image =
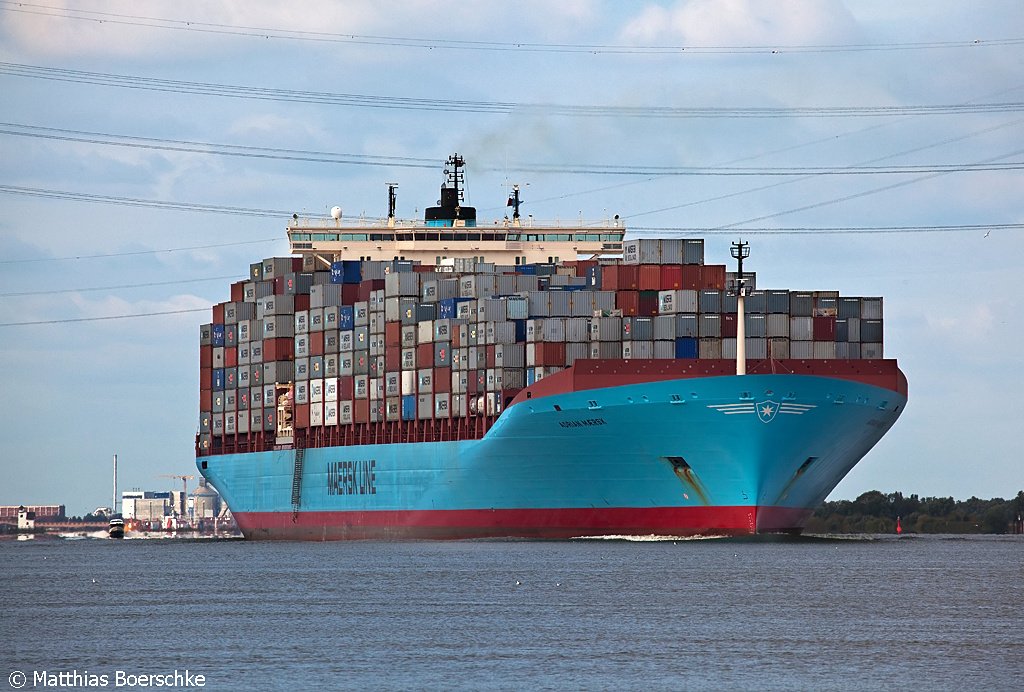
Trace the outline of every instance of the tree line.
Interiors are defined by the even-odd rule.
[[[915,494],[904,496],[901,492],[885,493],[875,490],[864,493],[854,500],[825,501],[814,513],[806,526],[805,533],[895,533],[898,519],[904,533],[999,534],[1024,532],[1024,491],[1020,491],[1015,498],[1008,500],[1002,498],[955,500],[951,497],[920,497]]]

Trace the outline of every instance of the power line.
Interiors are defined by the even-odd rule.
[[[1016,170],[1024,169],[1024,161],[983,164],[941,163],[928,164],[879,166],[866,165],[828,166],[752,167],[716,166],[643,166],[637,165],[514,163],[501,168],[484,166],[484,170],[501,170],[521,172],[609,175],[678,176],[783,176],[900,174],[930,172],[958,172]],[[0,134],[104,145],[232,156],[380,166],[385,165],[437,169],[437,160],[406,157],[382,157],[201,142],[83,131],[0,122]]]
[[[130,251],[126,252],[41,258],[28,258],[0,260],[0,265],[5,264],[36,263],[41,262],[78,260],[122,257],[175,252],[219,248],[243,245],[262,244],[273,242],[279,242],[280,238],[247,241],[240,241],[236,242],[151,250]]]
[[[11,297],[19,297],[73,293],[93,292],[154,287],[228,280],[240,280],[236,274],[227,276],[159,282],[154,282],[96,287],[87,287],[38,291],[0,293],[0,298]]]
[[[679,118],[757,118],[808,117],[830,118],[837,117],[879,117],[905,115],[936,115],[1017,112],[1024,110],[1024,102],[1011,102],[980,104],[935,104],[880,106],[715,107],[651,106],[623,106],[452,100],[320,92],[159,79],[0,62],[0,74],[38,79],[174,93],[182,93],[268,101],[310,103],[337,106],[426,111],[503,114],[518,113],[537,113],[575,117]]]
[[[739,229],[722,227],[715,228],[666,226],[630,226],[629,231],[663,232],[708,235],[736,235],[736,233],[758,235],[833,235],[856,234],[903,234],[971,232],[1001,230],[1017,230],[1024,229],[1024,223],[1007,223],[1001,224],[920,225],[914,226],[883,226],[861,227],[846,226],[834,227],[764,227]]]
[[[88,322],[127,319],[145,317],[160,316],[203,312],[207,312],[211,308],[199,308],[143,313],[118,315],[98,317],[46,320],[4,323],[0,323],[0,327],[30,326]]]
[[[13,194],[46,198],[120,205],[124,206],[156,208],[183,211],[199,212],[246,216],[279,218],[292,215],[289,211],[216,205],[188,202],[176,202],[100,195],[68,191],[6,185],[0,184],[0,193]]]
[[[15,123],[0,123],[0,134],[48,139],[73,142],[181,152],[270,159],[360,165],[388,166],[437,169],[437,159],[324,152],[181,140],[65,129]]]
[[[295,41],[431,49],[536,53],[603,54],[660,54],[675,55],[698,54],[829,53],[930,50],[1009,46],[1024,44],[1024,38],[977,39],[954,41],[902,42],[851,44],[765,45],[708,46],[545,43],[533,42],[506,42],[341,33],[261,27],[84,10],[3,0],[0,4],[3,11],[104,24],[132,26],[213,34]]]

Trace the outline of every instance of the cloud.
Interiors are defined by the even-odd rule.
[[[281,3],[268,0],[229,1],[213,3],[187,0],[170,5],[154,0],[123,0],[104,3],[101,10],[84,10],[72,2],[56,0],[45,7],[22,7],[5,12],[4,32],[9,45],[22,55],[56,57],[158,57],[182,56],[195,57],[224,52],[237,45],[230,40],[233,33],[250,34],[258,38],[260,28],[290,31],[358,32],[366,30],[383,12],[372,2],[333,2],[329,0],[311,0],[301,3]]]
[[[800,0],[682,0],[669,7],[649,5],[623,28],[620,40],[635,44],[679,44],[687,46],[804,45],[837,41],[858,34],[856,23],[842,2],[807,2]]]

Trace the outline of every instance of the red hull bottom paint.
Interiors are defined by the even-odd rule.
[[[757,533],[799,533],[812,511],[777,507],[726,506],[722,507],[689,507],[577,509],[438,510],[424,511],[318,512],[248,512],[235,514],[235,519],[247,539],[268,540],[316,540],[425,539],[444,540],[478,538],[519,538],[564,539],[584,536],[639,535],[691,536],[698,535],[749,535]]]

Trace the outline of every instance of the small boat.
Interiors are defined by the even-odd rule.
[[[125,529],[125,524],[123,518],[120,514],[115,514],[110,518],[108,532],[109,537],[119,539],[124,537]]]

